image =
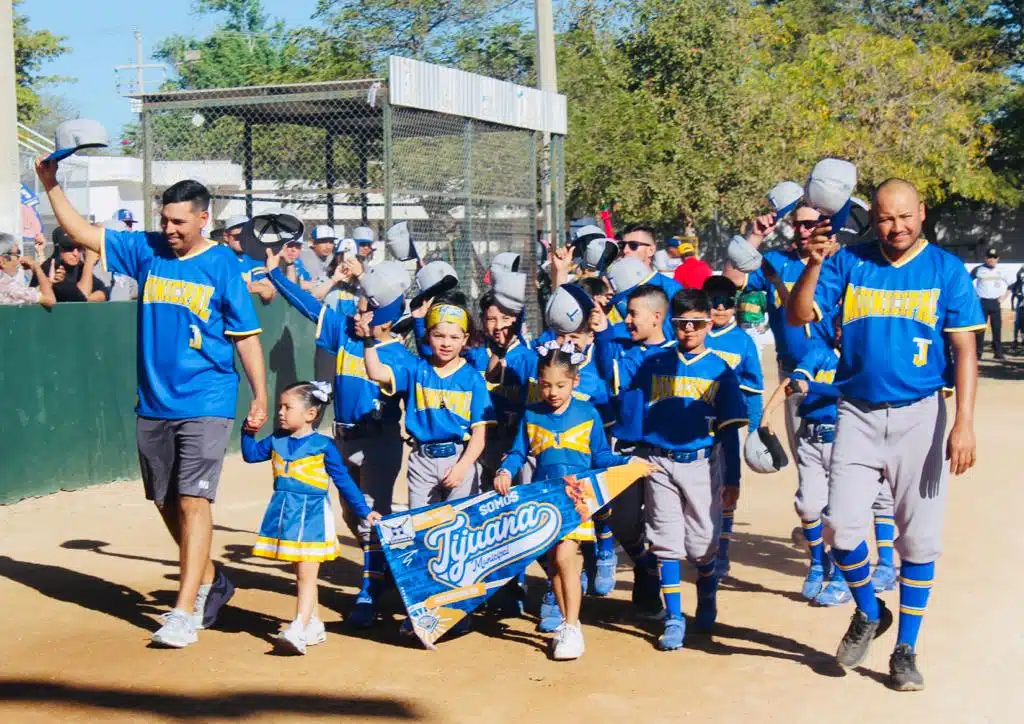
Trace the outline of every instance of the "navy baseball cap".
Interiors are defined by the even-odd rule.
[[[114,219],[128,224],[132,224],[136,222],[132,212],[128,209],[121,208],[115,214]]]

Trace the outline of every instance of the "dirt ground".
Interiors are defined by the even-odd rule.
[[[398,638],[398,599],[392,605],[395,617],[368,634],[354,634],[342,622],[360,579],[359,550],[344,536],[345,558],[325,567],[321,604],[330,639],[304,657],[282,658],[269,654],[267,638],[293,611],[293,582],[288,568],[248,556],[270,489],[269,469],[229,459],[215,513],[214,553],[239,588],[217,631],[202,632],[199,643],[179,652],[146,648],[157,617],[174,600],[176,552],[137,482],[111,484],[0,507],[0,596],[6,614],[0,620],[0,722],[216,722],[237,719],[262,722],[395,721],[480,722],[576,721],[861,722],[869,718],[906,722],[1020,722],[1024,693],[1018,682],[1024,637],[1019,611],[1024,584],[1014,573],[1020,536],[1016,511],[1024,509],[1024,488],[1016,456],[1024,423],[1024,358],[1004,364],[986,363],[977,403],[978,466],[952,484],[943,555],[918,650],[927,691],[900,695],[883,686],[896,628],[875,645],[864,668],[844,675],[831,661],[853,608],[815,609],[798,597],[806,555],[792,543],[794,470],[767,477],[746,473],[733,547],[733,579],[722,584],[718,630],[710,637],[689,636],[684,651],[661,653],[652,645],[658,628],[631,618],[628,568],[620,566],[618,591],[608,599],[585,599],[583,608],[587,653],[575,663],[554,663],[545,656],[546,637],[533,631],[541,579],[532,577],[531,610],[526,618],[501,621],[478,617],[476,631],[429,652]],[[694,589],[684,586],[684,609],[692,614]],[[894,609],[895,592],[884,595]]]

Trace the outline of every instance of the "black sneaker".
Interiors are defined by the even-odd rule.
[[[890,676],[888,684],[891,689],[898,691],[919,691],[924,689],[924,680],[916,665],[916,655],[909,644],[903,643],[897,645],[890,658],[889,665]]]
[[[869,621],[866,615],[859,609],[855,610],[848,629],[839,645],[836,656],[837,663],[844,668],[849,669],[857,667],[865,660],[872,641],[883,634],[892,624],[894,618],[881,599],[876,599],[879,607],[879,619],[875,621]]]
[[[215,570],[216,574],[205,604],[201,628],[208,629],[213,627],[221,609],[234,595],[235,587],[218,566]]]

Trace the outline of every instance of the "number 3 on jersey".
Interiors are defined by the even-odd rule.
[[[913,340],[917,346],[917,351],[913,359],[913,364],[918,367],[922,367],[926,365],[928,356],[928,351],[932,341],[932,340],[916,337]]]
[[[190,332],[189,347],[198,350],[202,348],[202,335],[197,325],[193,324],[189,326]]]

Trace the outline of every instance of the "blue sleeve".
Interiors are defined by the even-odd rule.
[[[815,375],[821,364],[820,355],[821,347],[814,344],[796,366],[795,370],[790,375],[790,379],[801,379],[809,381],[814,379]]]
[[[716,426],[719,431],[728,426],[733,426],[737,423],[747,423],[747,407],[734,372],[727,367],[719,378],[719,387],[715,396],[716,420]]]
[[[269,278],[285,300],[308,319],[317,323],[316,345],[334,354],[339,350],[347,339],[347,319],[322,303],[311,294],[292,281],[278,268],[270,272]]]
[[[414,331],[415,345],[418,352],[422,358],[429,359],[433,353],[432,349],[427,341],[427,332],[425,318],[415,317],[413,327]]]
[[[746,340],[740,362],[736,370],[741,389],[747,393],[762,393],[764,389],[763,375],[759,353],[753,340],[745,332]]]
[[[985,318],[982,312],[979,298],[964,267],[957,260],[956,264],[950,264],[951,268],[946,280],[942,294],[947,297],[945,318],[941,320],[942,326],[942,331],[946,333],[977,330],[985,325]]]
[[[614,376],[615,360],[622,356],[622,347],[615,335],[613,328],[609,327],[595,335],[594,352],[594,360],[600,377],[605,380],[612,380]]]
[[[144,282],[140,278],[140,273],[145,263],[155,257],[153,245],[162,241],[162,235],[155,233],[151,234],[140,231],[120,231],[105,229],[101,255],[102,261],[106,269],[111,272],[128,276],[136,280],[141,286]]]
[[[335,445],[331,444],[325,448],[324,464],[325,468],[338,490],[339,495],[353,513],[361,520],[366,518],[371,511],[363,494],[356,485],[349,474]]]
[[[407,364],[394,364],[390,366],[394,387],[393,394],[397,395],[410,392],[413,386],[419,364],[425,363],[417,358],[410,357]],[[384,393],[384,387],[380,388]]]
[[[768,293],[770,285],[767,280],[762,269],[758,269],[747,275],[746,283],[741,291],[759,291]]]
[[[269,436],[258,442],[252,434],[243,430],[241,441],[241,451],[243,459],[246,463],[254,463],[263,462],[270,460],[272,447],[272,436]]]
[[[607,468],[627,464],[630,458],[612,453],[600,416],[595,408],[592,412],[593,424],[590,437],[591,463],[591,468]]]
[[[632,389],[636,385],[639,378],[643,360],[642,355],[626,355],[614,361],[613,372],[611,376],[613,394],[617,396],[624,390]]]
[[[235,268],[224,265],[221,282],[224,288],[221,304],[221,313],[224,320],[224,326],[225,334],[231,336],[248,336],[261,331],[260,324],[251,295],[245,282]],[[234,260],[229,263],[235,264]]]
[[[724,457],[725,475],[724,484],[729,487],[739,487],[741,470],[740,459],[740,446],[738,426],[730,426],[719,433]]]
[[[759,427],[763,411],[763,399],[761,393],[754,393],[744,390],[742,391],[746,405],[746,412],[748,420],[748,430],[754,431]]]
[[[511,448],[500,464],[499,469],[504,469],[514,478],[521,470],[526,461],[529,451],[529,446],[527,442],[526,424],[526,415],[523,415],[519,421],[518,430]]]
[[[474,371],[472,382],[472,394],[470,404],[470,426],[472,427],[478,424],[491,425],[496,423],[496,415],[486,383],[482,376]]]
[[[255,263],[250,269],[250,281],[255,282],[264,279],[268,277],[268,272],[265,266]]]
[[[841,391],[839,387],[835,385],[807,380],[808,392],[816,395],[822,398],[838,400],[841,395]]]
[[[825,260],[820,269],[818,282],[815,292],[815,301],[820,315],[820,310],[836,308],[841,303],[846,283],[846,270],[853,255],[847,248],[843,248],[833,256]]]

